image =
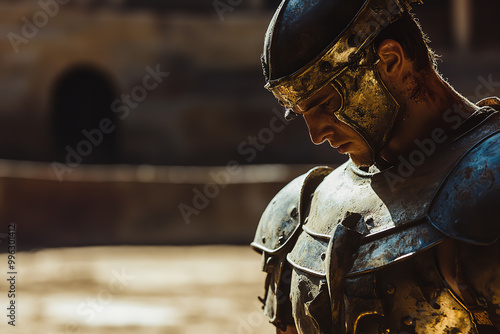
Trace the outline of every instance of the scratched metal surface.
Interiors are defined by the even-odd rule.
[[[500,233],[500,224],[498,224],[498,202],[500,198],[500,157],[498,149],[500,141],[500,132],[473,148],[457,165],[437,195],[430,213],[430,217],[436,227],[449,236],[466,241],[479,244],[490,244],[498,240]]]

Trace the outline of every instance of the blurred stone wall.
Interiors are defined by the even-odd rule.
[[[144,165],[136,166],[80,167],[64,177],[63,183],[56,178],[50,164],[0,161],[0,220],[6,228],[8,223],[17,223],[18,248],[24,250],[37,248],[69,246],[135,244],[169,244],[173,245],[218,243],[227,244],[248,244],[252,241],[254,232],[263,210],[278,191],[292,179],[308,170],[312,166],[298,165],[278,165],[240,166],[236,164],[220,167],[157,167]]]
[[[272,13],[268,1],[249,1],[237,6],[217,8],[210,2],[195,2],[190,5],[162,5],[158,2],[109,2],[75,1],[61,6],[54,0],[39,1],[0,2],[0,27],[4,37],[0,42],[0,158],[65,162],[70,151],[79,151],[77,146],[89,138],[82,131],[99,130],[102,118],[110,119],[113,133],[104,133],[102,144],[98,136],[90,154],[83,156],[81,164],[104,163],[143,163],[173,165],[225,165],[228,156],[237,154],[241,143],[267,125],[273,116],[272,109],[277,106],[273,97],[264,90],[260,62],[263,36]],[[321,151],[307,150],[307,135],[302,124],[299,137],[289,131],[280,139],[268,144],[268,149],[252,162],[296,162],[320,157]],[[299,157],[281,150],[287,144],[302,147],[303,155]]]

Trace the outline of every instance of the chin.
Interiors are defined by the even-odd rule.
[[[370,158],[372,157],[361,156],[350,154],[349,155],[350,158],[356,166],[361,167],[369,167],[373,165],[374,163],[373,159]]]

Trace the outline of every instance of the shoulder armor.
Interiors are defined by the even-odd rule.
[[[296,178],[283,188],[271,201],[263,213],[257,228],[254,240],[251,245],[256,251],[260,252],[264,251],[270,254],[275,254],[279,252],[289,244],[292,238],[299,229],[301,218],[301,197],[306,193],[312,193],[317,186],[332,170],[330,167],[317,167]]]
[[[338,225],[351,213],[359,213],[362,217],[355,230],[363,235],[353,265],[347,276],[353,276],[376,270],[393,263],[404,260],[434,246],[453,233],[444,230],[444,220],[454,215],[459,218],[464,213],[459,213],[456,208],[448,205],[455,195],[442,195],[445,186],[452,190],[454,186],[446,181],[450,174],[465,162],[465,157],[479,156],[483,159],[481,163],[491,169],[495,161],[496,144],[490,142],[500,130],[500,113],[485,107],[484,112],[479,113],[466,124],[467,128],[461,130],[444,151],[430,155],[422,165],[405,175],[396,167],[373,173],[356,169],[351,163],[338,168],[326,178],[318,187],[313,198],[308,219],[302,226],[303,231],[287,259],[293,266],[316,276],[325,275],[327,268],[321,257],[333,235]],[[480,186],[480,182],[471,179],[467,181],[477,187],[476,192],[468,203],[470,213],[472,208],[483,208],[475,203],[477,196],[486,196],[486,190],[491,191],[488,195],[492,202],[500,197],[486,184]],[[490,217],[490,232],[494,232],[494,223]],[[480,180],[487,175],[479,173],[475,176]],[[483,209],[483,218],[492,214]],[[462,178],[455,176],[459,184]],[[484,198],[482,205],[488,205]],[[484,152],[478,151],[490,147]],[[500,174],[494,180],[500,180]],[[434,216],[441,215],[439,220]],[[496,237],[487,242],[495,241]]]
[[[259,299],[264,303],[263,309],[265,315],[271,323],[282,330],[286,331],[286,326],[293,323],[291,316],[291,306],[289,300],[282,298],[289,295],[289,269],[286,263],[286,255],[295,244],[303,218],[304,208],[309,201],[309,197],[324,178],[332,169],[328,167],[319,167],[311,170],[307,173],[296,178],[281,190],[272,200],[265,210],[258,225],[255,238],[251,245],[254,250],[263,254],[263,271],[267,273],[264,297]]]
[[[449,237],[475,244],[488,245],[493,243],[500,238],[500,222],[498,205],[500,198],[500,156],[499,152],[500,142],[500,132],[499,130],[473,147],[461,158],[449,174],[436,194],[429,212],[429,217],[434,226]]]

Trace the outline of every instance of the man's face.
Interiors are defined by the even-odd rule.
[[[333,86],[329,84],[308,99],[298,104],[293,110],[298,114],[302,114],[307,124],[312,142],[316,144],[320,144],[326,141],[341,154],[348,154],[356,165],[361,166],[368,166],[373,163],[372,158],[371,151],[368,145],[362,137],[348,125],[340,121],[334,114],[341,106],[341,96]]]

